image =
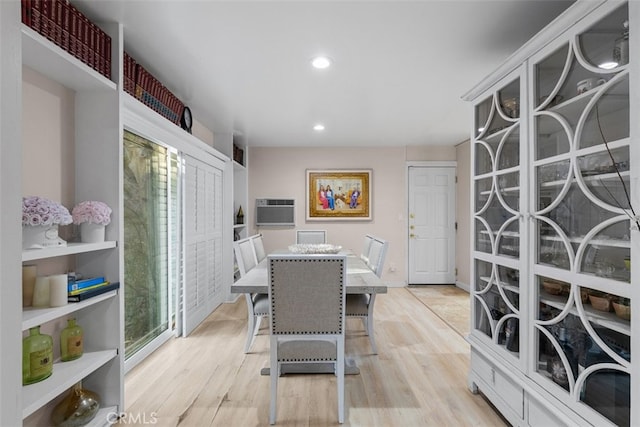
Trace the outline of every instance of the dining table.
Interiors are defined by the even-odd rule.
[[[346,294],[372,294],[387,293],[387,287],[384,281],[373,272],[362,258],[350,250],[340,250],[339,254],[346,255],[346,281],[345,290]],[[231,285],[231,294],[258,293],[268,294],[269,273],[268,257],[267,257]],[[311,362],[307,363],[282,364],[280,373],[333,373],[333,363],[326,363]],[[359,369],[354,360],[346,355],[345,360],[345,374],[359,374]],[[276,250],[271,254],[292,254],[291,249]],[[261,368],[261,375],[269,375],[269,367]]]

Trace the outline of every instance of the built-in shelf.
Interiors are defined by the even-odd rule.
[[[38,409],[111,360],[117,355],[117,349],[108,350],[93,352],[86,352],[78,359],[67,362],[54,363],[52,376],[40,382],[22,387],[23,413],[23,418],[28,416]]]
[[[246,224],[236,224],[232,227],[235,229],[242,229],[246,227]]]
[[[117,85],[107,78],[27,26],[22,25],[22,58],[23,64],[43,74],[67,87],[78,91],[87,90],[116,91]]]
[[[626,335],[631,335],[630,321],[619,318],[614,312],[606,312],[597,310],[588,304],[583,304],[584,311],[588,319],[593,323],[599,325]],[[567,297],[552,295],[541,290],[540,295],[540,302],[559,310],[563,310],[568,302]],[[569,311],[571,314],[578,315],[577,307],[576,309],[574,305]]]
[[[22,255],[22,262],[50,258],[60,256],[72,255],[113,248],[117,245],[117,241],[104,241],[106,242],[92,243],[68,243],[67,246],[51,247],[39,249],[33,249],[23,250]]]
[[[118,290],[113,290],[79,302],[69,304],[60,307],[44,308],[25,307],[22,312],[23,314],[22,329],[23,331],[69,314],[111,298],[117,295]]]

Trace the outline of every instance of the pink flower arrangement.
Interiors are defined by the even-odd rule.
[[[87,222],[107,226],[111,221],[110,217],[112,210],[110,207],[103,202],[97,201],[84,201],[77,204],[72,210],[73,224],[79,224]]]
[[[22,224],[29,226],[48,226],[56,224],[59,225],[67,225],[72,222],[72,218],[67,208],[58,203],[43,197],[35,196],[23,197],[22,208]]]

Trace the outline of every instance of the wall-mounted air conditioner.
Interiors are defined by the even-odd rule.
[[[294,216],[295,203],[295,199],[256,199],[256,226],[291,226],[295,225],[295,214]]]

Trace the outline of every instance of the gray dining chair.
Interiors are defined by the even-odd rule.
[[[270,356],[270,424],[274,424],[276,419],[277,387],[282,364],[321,362],[334,364],[334,372],[337,377],[338,417],[339,424],[344,422],[344,380],[345,360],[344,351],[346,255],[270,255],[268,259],[269,267],[269,276]]]
[[[248,353],[252,345],[259,330],[262,318],[268,315],[268,295],[261,293],[246,293],[245,296],[247,307],[247,337],[244,352]],[[254,245],[253,236],[233,242],[233,244],[236,260],[241,277],[245,276],[248,272],[256,266],[258,262]]]
[[[361,254],[360,256],[363,261],[368,264],[369,260],[369,256],[371,247],[371,242],[372,242],[374,238],[371,234],[367,234],[364,239],[364,242]]]
[[[250,237],[253,244],[257,263],[259,263],[264,259],[266,258],[266,252],[264,248],[264,246],[262,234],[257,234]]]
[[[348,294],[346,300],[346,316],[361,318],[363,323],[364,329],[369,338],[373,354],[377,354],[377,349],[374,332],[374,306],[376,294],[372,293],[369,294]],[[365,239],[365,249],[362,256],[366,263],[375,275],[381,277],[389,243],[385,240],[368,234]],[[366,251],[368,256],[363,256]]]
[[[327,235],[326,230],[296,230],[296,244],[322,244],[327,243]]]

